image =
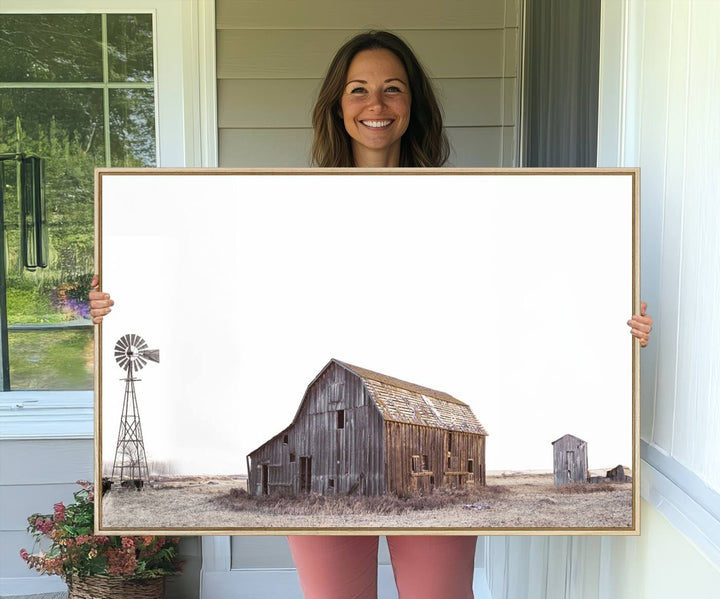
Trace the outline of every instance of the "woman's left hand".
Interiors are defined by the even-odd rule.
[[[641,311],[640,315],[633,315],[632,317],[627,323],[631,328],[631,334],[639,340],[641,347],[646,347],[648,343],[653,321],[652,317],[646,314],[647,303],[641,301]]]

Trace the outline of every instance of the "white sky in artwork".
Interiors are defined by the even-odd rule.
[[[168,463],[177,474],[246,474],[246,455],[290,424],[307,386],[332,357],[448,393],[469,404],[488,431],[487,470],[552,470],[552,441],[569,432],[587,441],[590,469],[631,464],[631,340],[626,323],[632,307],[630,176],[304,175],[173,175],[103,176],[102,272],[104,289],[111,292],[117,306],[103,324],[102,399],[102,450],[105,463],[113,460],[124,387],[112,350],[120,336],[135,332],[160,351],[161,363],[146,365],[136,386],[148,459]]]

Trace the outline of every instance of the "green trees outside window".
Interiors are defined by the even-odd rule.
[[[23,268],[20,250],[20,219],[16,181],[16,163],[11,160],[0,163],[4,171],[4,241],[6,252],[8,337],[11,389],[92,389],[93,380],[93,331],[86,300],[94,268],[93,169],[99,166],[143,167],[156,165],[155,98],[152,14],[4,14],[0,16],[0,154],[19,152],[41,156],[45,161],[45,193],[49,246],[49,267],[32,271]]]

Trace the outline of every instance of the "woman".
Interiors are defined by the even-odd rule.
[[[445,163],[449,154],[449,146],[442,128],[442,116],[429,79],[408,46],[394,34],[380,31],[360,34],[341,47],[331,63],[321,88],[312,116],[314,131],[312,154],[314,164],[321,167],[439,167]],[[376,597],[378,536],[290,536],[289,543],[306,599],[370,599]],[[468,599],[473,597],[472,585],[476,536],[389,536],[388,543],[400,599]],[[92,321],[99,324],[114,303],[108,294],[94,291],[90,293]],[[647,345],[652,319],[645,315],[645,303],[640,314],[627,322],[643,347]]]

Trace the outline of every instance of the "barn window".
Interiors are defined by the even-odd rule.
[[[447,458],[447,468],[450,469],[451,469],[451,458],[449,455]]]
[[[287,445],[289,440],[289,437],[286,433],[283,438],[283,444]]]
[[[291,452],[289,455],[289,459],[290,463],[294,463],[296,460],[295,455],[296,454]]]
[[[345,424],[345,417],[344,410],[339,410],[337,413],[337,428],[339,429],[343,429]]]
[[[421,465],[420,456],[418,455],[413,455],[411,459],[412,461],[412,471],[415,472],[419,472],[421,469]]]
[[[429,470],[429,459],[428,455],[423,455],[422,458],[422,470],[425,471]]]
[[[333,478],[330,478],[328,482],[328,489],[334,489],[334,482],[335,482]]]
[[[452,452],[452,433],[448,432],[448,450],[447,448],[448,453]]]
[[[468,473],[473,473],[474,471],[474,461],[473,459],[469,459],[467,469]]]

